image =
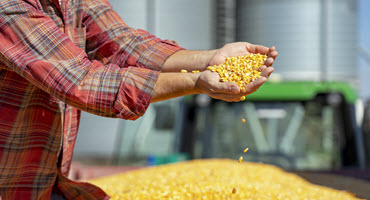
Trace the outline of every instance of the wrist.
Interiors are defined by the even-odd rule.
[[[179,72],[183,69],[190,71],[196,70],[203,71],[208,67],[210,61],[214,56],[217,50],[198,51],[188,50],[180,50],[168,58],[166,62],[164,64],[162,68],[162,72]]]
[[[200,72],[198,73],[190,74],[192,75],[193,87],[193,93],[196,94],[200,94],[205,92],[201,89],[199,82],[199,79],[200,75],[204,72]]]
[[[209,64],[211,60],[214,56],[216,54],[217,50],[211,50],[203,52],[202,64],[203,70],[206,70],[209,65]]]

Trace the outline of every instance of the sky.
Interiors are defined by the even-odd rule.
[[[358,25],[359,31],[359,45],[362,46],[370,55],[370,0],[359,0],[359,21]],[[361,81],[360,97],[361,97],[366,100],[370,100],[370,64],[369,62],[365,60],[363,55],[360,55],[359,61],[359,65]]]

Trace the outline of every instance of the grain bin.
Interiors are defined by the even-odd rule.
[[[357,66],[357,0],[298,0],[237,0],[236,6],[237,10],[236,15],[236,39],[239,41],[247,41],[268,46],[275,45],[279,51],[279,57],[275,64],[275,72],[281,75],[284,80],[333,81],[347,81],[357,86],[358,77]]]

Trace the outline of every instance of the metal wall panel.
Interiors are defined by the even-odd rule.
[[[284,80],[307,80],[312,81],[343,80],[353,82],[357,80],[356,45],[357,45],[356,12],[352,4],[357,1],[345,0],[302,0],[298,1],[294,0],[237,0],[237,40],[246,41],[269,46],[275,45],[279,52],[279,56],[275,64],[276,73],[281,74]]]

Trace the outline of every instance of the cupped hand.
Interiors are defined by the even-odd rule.
[[[215,99],[218,99],[230,102],[235,101],[240,100],[240,90],[239,86],[235,83],[231,82],[221,82],[219,81],[220,77],[219,77],[218,73],[209,71],[210,70],[206,70],[206,71],[200,73],[196,83],[196,87],[201,93],[205,93],[209,95],[211,97]]]
[[[256,91],[260,86],[266,82],[268,78],[274,70],[272,66],[278,54],[274,46],[270,48],[263,46],[259,45],[255,45],[245,42],[229,43],[217,51],[216,52],[209,62],[209,65],[216,65],[224,63],[227,57],[243,56],[247,55],[251,53],[256,53],[265,54],[268,56],[263,66],[258,69],[261,73],[260,75],[261,77],[252,82],[247,84],[244,91],[240,90],[236,83],[230,82],[222,83],[224,82],[219,82],[219,75],[214,72],[206,71],[199,77],[198,82],[198,86],[210,96],[215,99],[219,99],[231,102],[235,102],[240,101],[241,96],[246,96]]]
[[[219,82],[220,77],[219,77],[218,73],[207,70],[201,73],[197,80],[196,84],[196,88],[203,93],[207,94],[214,99],[218,99],[230,102],[239,102],[242,96],[246,96],[256,91],[262,84],[266,82],[267,78],[273,71],[273,67],[269,67],[261,73],[261,77],[250,83],[246,85],[244,92],[240,90],[239,86],[233,82]]]
[[[265,62],[265,66],[270,67],[274,62],[274,61],[278,54],[274,46],[269,48],[261,45],[255,45],[245,42],[236,42],[234,43],[230,43],[225,45],[221,48],[217,50],[213,56],[209,61],[208,66],[217,65],[224,63],[227,57],[229,57],[244,56],[252,53],[257,54],[255,53],[265,54],[268,56],[267,60]]]

